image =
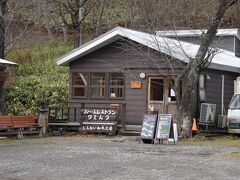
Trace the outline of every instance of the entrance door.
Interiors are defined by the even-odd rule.
[[[176,105],[176,101],[175,94],[172,88],[170,87],[173,85],[174,81],[168,77],[166,76],[162,77],[149,77],[148,82],[148,110],[151,111],[155,111],[162,114],[172,114],[174,119],[175,119]]]

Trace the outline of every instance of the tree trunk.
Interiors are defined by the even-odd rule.
[[[192,118],[197,115],[195,114],[197,110],[198,87],[199,74],[201,73],[201,69],[206,68],[205,66],[209,61],[209,48],[212,43],[215,36],[218,28],[220,24],[225,13],[230,7],[238,2],[238,0],[219,0],[218,8],[206,33],[207,34],[202,34],[201,43],[197,53],[194,59],[190,59],[190,61],[186,67],[183,72],[177,79],[177,84],[179,89],[180,80],[181,82],[183,78],[186,78],[186,82],[184,84],[185,89],[182,98],[178,98],[181,100],[177,103],[178,107],[178,113],[181,113],[176,117],[179,117],[179,122],[181,123],[181,127],[180,136],[184,138],[187,138],[191,136]]]
[[[196,117],[198,98],[198,80],[199,72],[197,69],[193,68],[189,70],[189,71],[187,74],[184,86],[185,87],[184,89],[183,96],[180,103],[181,107],[178,113],[180,113],[179,117],[180,119],[180,128],[181,126],[180,136],[184,138],[188,138],[191,137],[191,127],[192,123],[191,118]]]
[[[65,25],[62,29],[63,31],[63,35],[64,43],[67,43],[68,39],[68,31],[66,26]]]
[[[6,13],[7,9],[6,11],[6,6],[7,0],[0,0],[0,58],[4,58],[4,54],[5,38],[5,21],[4,17]]]
[[[99,34],[99,30],[101,23],[102,18],[105,6],[105,0],[101,0],[101,6],[98,20],[96,26],[96,36],[100,35]]]
[[[76,11],[72,17],[73,26],[74,36],[75,38],[76,36],[75,40],[75,42],[74,45],[76,49],[78,47],[81,46],[82,42],[82,35],[81,33],[82,29],[81,29],[82,27],[82,23],[80,22],[79,11]]]
[[[40,10],[41,10],[46,19],[46,23],[45,27],[48,33],[48,37],[51,43],[52,42],[53,42],[52,27],[51,17],[51,13],[49,8],[49,4],[47,0],[44,0],[42,5],[42,3],[40,3],[39,7],[40,5]]]
[[[81,46],[82,41],[81,26],[80,24],[80,26],[73,29],[74,33],[74,37],[77,37],[75,38],[74,47],[76,48],[80,46]]]

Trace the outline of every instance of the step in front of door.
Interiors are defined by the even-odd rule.
[[[125,128],[120,131],[120,134],[128,136],[139,136],[141,131],[141,125],[125,125]]]

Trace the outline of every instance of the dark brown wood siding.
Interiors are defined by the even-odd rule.
[[[234,90],[234,81],[239,74],[222,71],[208,70],[207,74],[210,78],[211,79],[206,79],[206,102],[208,103],[212,103],[217,104],[217,110],[216,114],[218,115],[221,114],[221,110],[222,94],[222,75],[224,75],[224,106],[225,112],[226,112],[232,96],[233,96]]]
[[[139,74],[142,72],[139,70],[131,70],[131,73],[126,73],[127,76],[126,81],[126,97],[125,95],[126,101],[126,115],[127,119],[126,120],[126,124],[131,125],[141,125],[142,123],[142,119],[143,115],[146,111],[147,105],[147,80],[141,80],[139,76]],[[133,80],[142,81],[142,85],[141,89],[131,89],[131,81]]]

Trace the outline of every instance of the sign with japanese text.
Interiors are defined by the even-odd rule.
[[[85,121],[110,121],[115,120],[118,114],[118,110],[114,109],[104,109],[86,108],[81,110],[81,114],[83,118],[81,118]]]
[[[115,131],[116,131],[117,120],[118,114],[118,110],[113,108],[85,108],[81,110],[82,128],[83,131],[86,132],[100,132],[111,133]]]
[[[87,131],[92,132],[90,131],[95,132],[112,132],[114,130],[114,126],[112,125],[106,125],[102,124],[100,125],[88,124],[84,124],[82,128],[84,130],[82,131]]]

